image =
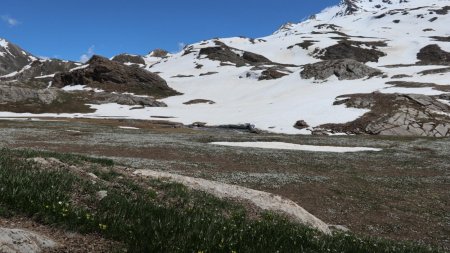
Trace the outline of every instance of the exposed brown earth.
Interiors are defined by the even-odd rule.
[[[3,140],[2,144],[11,147],[29,147],[64,152],[71,152],[110,157],[136,167],[153,169],[236,184],[281,195],[293,200],[320,219],[330,224],[341,224],[358,233],[402,240],[418,240],[449,248],[447,223],[450,203],[448,192],[448,155],[450,146],[447,139],[433,139],[423,138],[352,136],[345,137],[289,136],[270,134],[250,134],[233,130],[176,128],[155,122],[119,120],[81,120],[69,119],[69,122],[22,122],[0,121],[0,136]],[[219,147],[207,145],[213,141],[281,141],[293,143],[316,145],[362,146],[383,148],[383,152],[352,154],[340,154]],[[133,126],[141,130],[122,130],[117,126]]]

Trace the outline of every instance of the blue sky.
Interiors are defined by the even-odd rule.
[[[258,37],[269,35],[285,22],[298,22],[328,6],[337,4],[340,0],[175,0],[75,0],[1,0],[0,19],[0,37],[7,39],[37,56],[53,57],[78,61],[83,55],[88,56],[94,53],[109,57],[121,53],[146,54],[154,48],[161,48],[177,52],[181,44],[187,44],[210,38],[239,36]]]

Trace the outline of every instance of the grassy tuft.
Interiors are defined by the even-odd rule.
[[[371,238],[363,238],[350,234],[338,233],[331,236],[324,235],[317,231],[295,223],[272,213],[265,213],[257,218],[250,218],[244,207],[238,204],[221,200],[202,192],[192,191],[181,185],[156,181],[139,182],[123,176],[116,172],[106,172],[94,168],[98,166],[110,166],[114,164],[110,160],[89,158],[81,156],[26,150],[17,151],[2,149],[0,155],[0,215],[11,215],[11,210],[17,214],[29,216],[38,221],[85,233],[97,232],[106,238],[125,243],[129,252],[350,252],[377,252],[390,253],[423,252],[438,252],[440,251],[423,246]],[[25,160],[34,157],[54,157],[71,164],[93,163],[97,166],[92,166],[102,179],[93,185],[90,179],[62,168],[42,169],[35,163]],[[94,194],[102,189],[108,192],[107,196],[99,201]]]

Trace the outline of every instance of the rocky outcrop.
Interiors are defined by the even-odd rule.
[[[112,60],[123,64],[132,64],[141,65],[145,65],[145,61],[142,56],[126,54],[121,54],[112,58]]]
[[[36,233],[29,231],[18,229],[0,228],[0,252],[9,253],[39,253],[45,250],[52,249],[58,247],[57,243],[51,239]]]
[[[88,67],[68,72],[60,73],[56,74],[53,80],[53,86],[60,88],[70,85],[76,84],[85,85],[89,87],[101,89],[108,92],[128,92],[140,95],[148,95],[158,98],[162,98],[180,94],[168,86],[165,80],[160,77],[156,74],[147,71],[136,67],[127,66],[100,56],[93,56],[88,62]]]
[[[305,65],[303,70],[301,73],[301,77],[304,79],[309,79],[313,78],[317,80],[323,80],[327,79],[332,76],[336,76],[340,80],[351,80],[358,79],[375,76],[381,74],[381,71],[377,69],[369,67],[364,64],[354,60],[350,59],[344,59],[342,60],[336,60],[324,61],[312,64]]]
[[[432,65],[450,65],[450,52],[443,51],[437,44],[434,44],[423,47],[417,55],[417,59],[419,60],[419,64]]]
[[[27,65],[32,62],[33,58],[31,55],[19,47],[5,40],[0,38],[0,76],[6,75],[16,71],[19,71]]]
[[[211,47],[201,48],[199,52],[199,56],[205,56],[212,60],[219,61],[223,63],[234,63],[237,67],[241,67],[246,65],[250,65],[254,66],[264,64],[274,64],[270,60],[263,56],[253,53],[232,48],[224,44],[225,43],[216,42],[217,46]]]
[[[324,129],[329,129],[333,131],[358,134],[388,135],[397,136],[414,136],[445,137],[450,136],[450,107],[430,96],[414,94],[389,94],[374,93],[368,94],[350,95],[350,98],[338,101],[336,104],[345,104],[349,107],[370,109],[372,110],[355,121],[344,124],[329,124],[318,127]]]
[[[128,105],[132,106],[136,105],[146,107],[167,107],[167,105],[163,102],[158,101],[151,97],[134,96],[130,94],[110,93],[101,92],[99,93],[93,93],[91,101],[94,103],[102,104],[111,103],[115,103],[123,105]]]
[[[314,54],[316,57],[322,60],[352,59],[362,63],[371,62],[378,62],[379,58],[385,56],[386,54],[376,49],[376,45],[383,46],[383,42],[359,42],[347,40],[341,40],[336,44],[321,50],[317,50]],[[373,48],[367,48],[367,46],[371,46]],[[359,47],[363,45],[366,47]]]
[[[52,103],[58,99],[60,92],[58,89],[52,89],[54,88],[46,89],[37,89],[18,87],[12,86],[0,85],[0,104],[13,103],[17,103],[30,101],[38,103],[47,105]]]

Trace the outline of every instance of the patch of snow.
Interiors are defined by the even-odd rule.
[[[266,149],[291,150],[305,151],[316,152],[327,152],[338,153],[357,152],[378,151],[382,151],[382,149],[375,148],[361,147],[348,147],[328,146],[324,146],[304,145],[288,143],[280,142],[213,142],[209,144],[215,145],[237,147],[257,148]]]
[[[133,127],[123,126],[119,126],[120,129],[135,130],[139,130],[140,128]]]
[[[62,88],[62,90],[67,91],[81,91],[85,90],[86,85],[69,85],[71,86],[66,86]]]
[[[73,71],[87,68],[89,65],[90,64],[84,64],[86,65],[82,65],[78,67],[76,67],[74,68],[69,70],[69,72],[73,72]]]

